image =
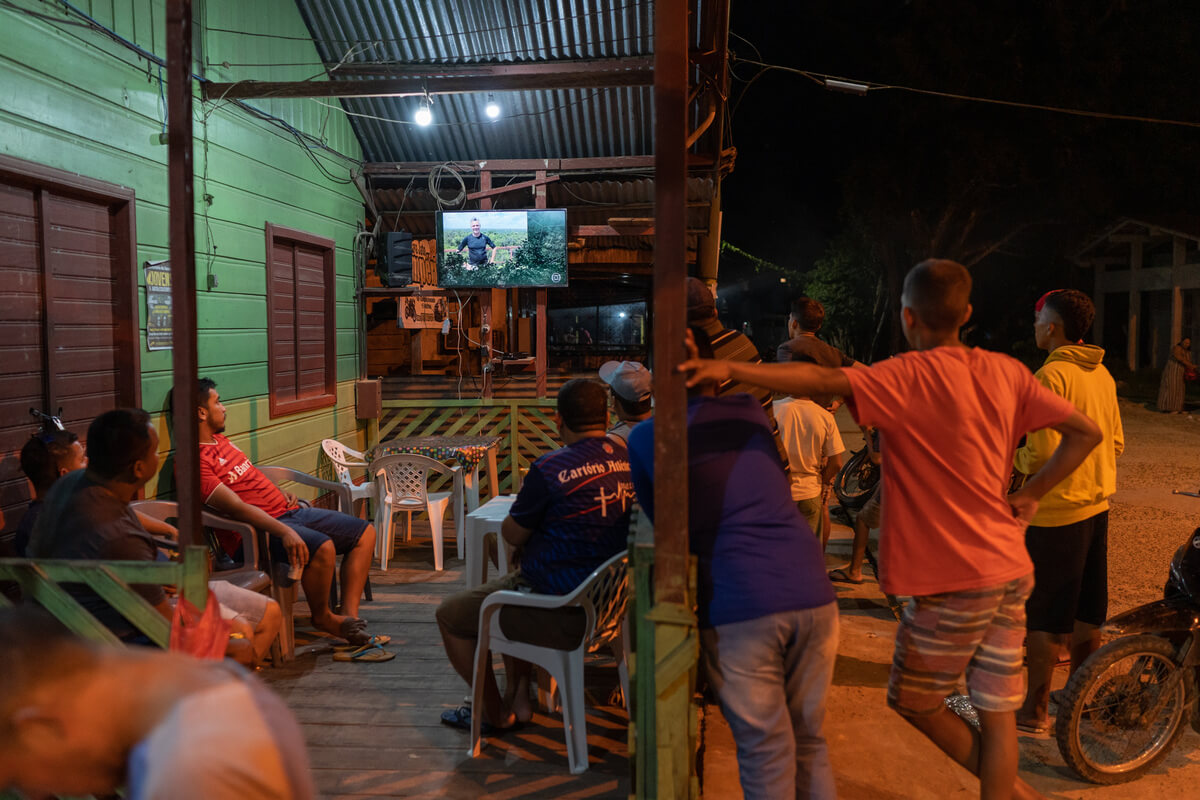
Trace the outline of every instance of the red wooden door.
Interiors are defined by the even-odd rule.
[[[0,509],[5,533],[14,530],[29,498],[28,487],[19,465],[19,450],[37,427],[29,413],[30,407],[55,412],[61,407],[64,424],[84,439],[88,424],[99,414],[114,407],[137,405],[140,399],[135,288],[132,259],[131,193],[118,189],[113,196],[97,195],[96,183],[43,170],[5,172],[12,162],[0,162]]]

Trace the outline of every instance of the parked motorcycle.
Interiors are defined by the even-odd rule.
[[[1200,709],[1196,704],[1200,660],[1200,530],[1196,529],[1176,552],[1171,562],[1163,598],[1117,615],[1104,623],[1103,634],[1120,636],[1094,652],[1069,680],[1056,720],[1055,732],[1059,749],[1068,766],[1087,780],[1102,784],[1122,783],[1140,777],[1166,756],[1181,733],[1186,715],[1192,727],[1200,733]]]
[[[839,471],[833,482],[833,489],[841,505],[846,509],[855,510],[861,509],[865,505],[881,476],[880,466],[872,462],[868,448],[864,445],[861,449],[854,451]]]

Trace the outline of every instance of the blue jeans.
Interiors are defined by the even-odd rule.
[[[835,602],[820,607],[780,613],[700,630],[705,669],[736,743],[741,785],[746,800],[778,800],[782,798],[836,798],[835,782],[822,729],[826,695],[832,679],[838,644],[838,610]]]

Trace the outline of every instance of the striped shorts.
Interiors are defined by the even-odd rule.
[[[905,608],[897,635],[887,694],[888,705],[905,715],[933,714],[942,707],[943,699],[957,690],[965,673],[971,703],[978,709],[996,712],[1014,711],[1022,705],[1025,692],[1022,645],[1026,630],[1025,604],[1034,586],[1033,574],[1003,584],[985,588],[912,598]]]

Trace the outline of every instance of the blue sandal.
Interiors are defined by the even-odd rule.
[[[472,723],[472,709],[464,704],[456,709],[450,709],[443,711],[440,718],[442,723],[458,729],[470,732]],[[503,728],[496,727],[485,721],[481,721],[480,731],[481,735],[495,737],[518,730],[524,726],[519,720],[509,727]]]

